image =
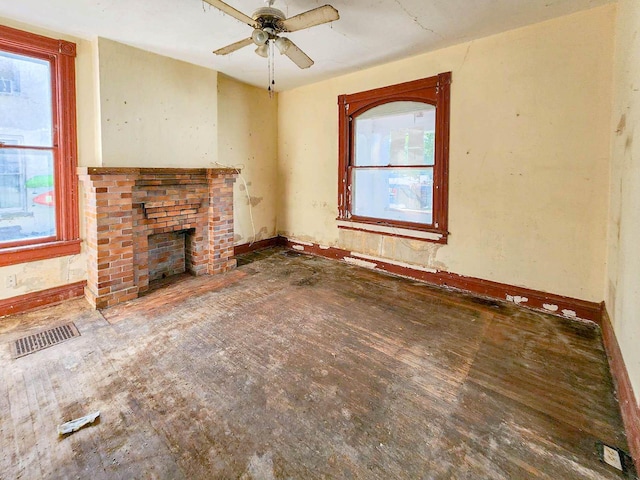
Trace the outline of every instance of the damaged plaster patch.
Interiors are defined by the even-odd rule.
[[[294,245],[291,247],[295,250],[299,251],[303,251],[305,250],[304,246],[300,245]]]
[[[320,245],[317,246],[322,250],[327,250],[331,248],[330,246]]]
[[[370,262],[363,260],[351,257],[344,257],[344,261],[350,264],[351,264],[367,268],[374,269],[377,267],[377,264],[373,262]]]
[[[558,311],[559,307],[557,305],[553,304],[545,304],[547,303],[543,304],[543,308],[546,310],[554,312]]]
[[[576,318],[577,316],[576,312],[572,310],[567,309],[563,309],[562,311],[562,315],[569,318]]]
[[[255,197],[251,196],[247,198],[247,203],[250,203],[251,207],[256,207],[263,199],[263,197]]]
[[[620,135],[625,131],[626,127],[626,114],[622,114],[622,117],[621,115],[615,134]]]
[[[514,303],[519,305],[519,304],[528,302],[529,299],[527,297],[519,296],[506,295],[506,300]]]

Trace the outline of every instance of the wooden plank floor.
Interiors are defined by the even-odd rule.
[[[210,479],[218,478],[499,479],[539,478],[555,479],[615,479],[624,477],[598,460],[597,440],[626,449],[626,443],[598,328],[590,325],[523,310],[511,305],[479,299],[328,260],[273,249],[246,256],[237,270],[218,277],[186,277],[132,302],[102,312],[92,311],[82,299],[31,313],[0,319],[0,479],[76,478],[107,479],[123,478]],[[71,321],[75,322],[82,336],[12,361],[8,343],[28,333]],[[99,409],[100,422],[61,439],[56,432],[56,425]]]

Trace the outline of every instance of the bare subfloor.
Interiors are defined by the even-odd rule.
[[[186,277],[135,301],[100,313],[80,299],[37,312],[0,319],[0,479],[74,478],[96,479],[135,478],[196,479],[237,478],[474,478],[621,479],[621,475],[598,460],[597,440],[627,449],[599,332],[596,327],[442,290],[352,266],[275,249],[247,256],[254,261],[218,277]],[[29,333],[71,321],[75,322],[82,336],[12,361],[8,342]],[[101,411],[100,422],[63,438],[57,436],[56,425],[96,410]]]

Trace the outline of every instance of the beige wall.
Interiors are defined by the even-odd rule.
[[[278,220],[279,231],[286,236],[457,273],[594,301],[602,301],[605,266],[612,71],[613,33],[615,7],[610,5],[352,74],[279,94],[279,171],[282,203]],[[434,75],[448,70],[453,72],[451,114],[449,244],[445,246],[337,229],[337,96]]]
[[[59,38],[76,43],[77,49],[76,66],[78,142],[78,164],[83,165],[98,165],[99,161],[97,108],[98,100],[96,61],[97,55],[97,42],[77,38],[61,33],[38,28],[4,18],[0,18],[0,23],[7,26],[54,38]],[[4,299],[80,281],[86,279],[86,256],[82,253],[78,255],[57,258],[4,267],[0,267],[0,299]],[[7,275],[16,275],[17,285],[13,288],[6,288],[6,279]]]
[[[615,81],[612,131],[613,135],[610,190],[611,194],[611,205],[609,215],[608,266],[606,288],[606,306],[612,320],[636,397],[640,402],[640,283],[640,138],[634,140],[634,135],[640,133],[640,3],[636,0],[619,0],[616,30]]]
[[[277,98],[270,99],[267,90],[247,85],[219,73],[218,80],[218,160],[221,164],[241,168],[241,177],[236,180],[234,191],[234,218],[235,244],[242,244],[276,236],[277,166]]]
[[[204,68],[151,53],[106,39],[99,38],[99,60],[102,160],[103,166],[194,167],[207,167],[217,161],[217,72]]]

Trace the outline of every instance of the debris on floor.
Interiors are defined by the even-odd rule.
[[[59,435],[63,435],[68,434],[74,432],[78,430],[84,426],[93,423],[100,415],[100,411],[97,411],[82,417],[70,421],[58,426],[57,430]]]

